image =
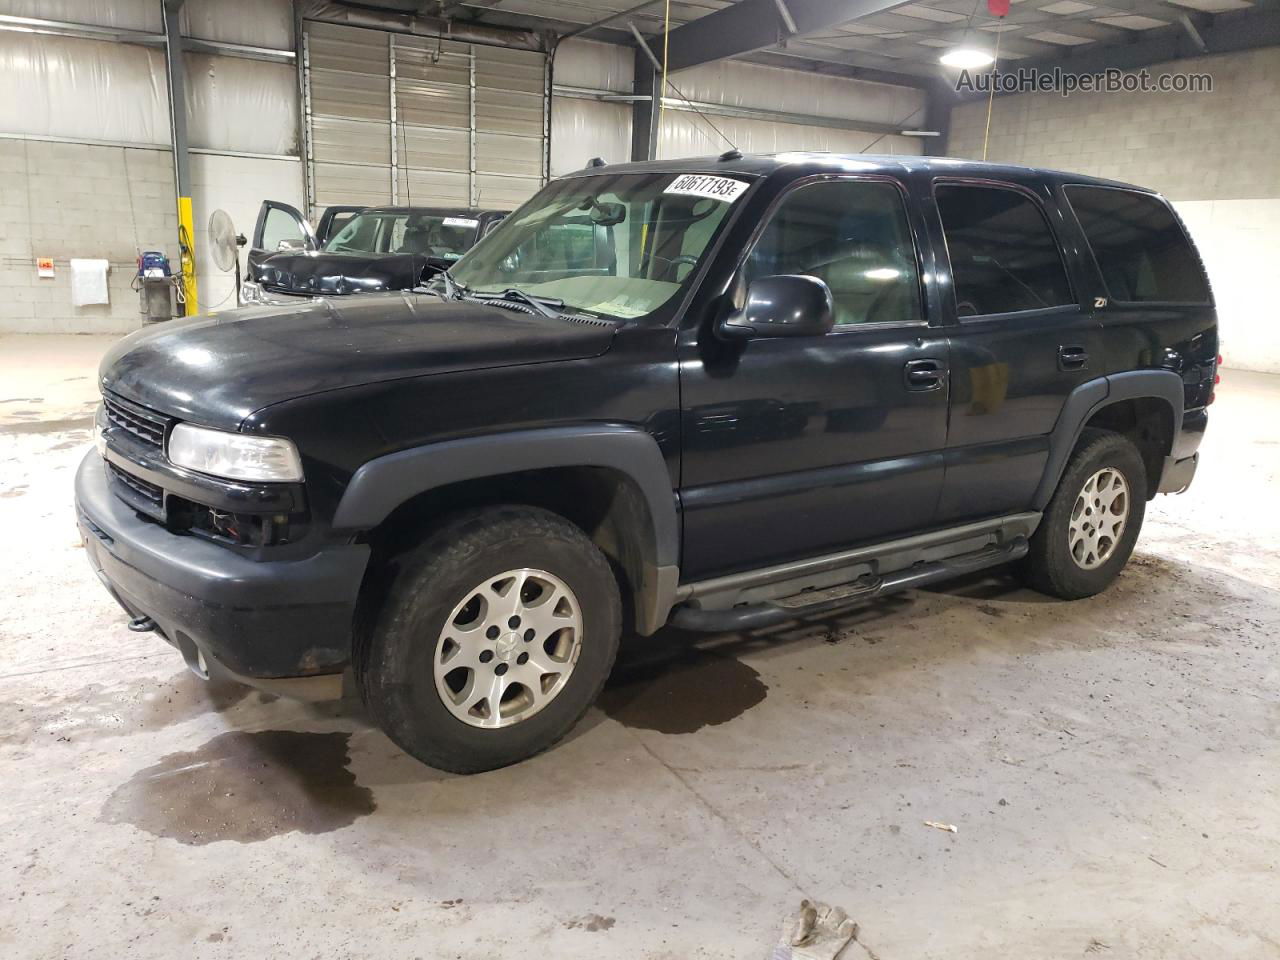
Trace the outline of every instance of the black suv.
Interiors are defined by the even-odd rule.
[[[278,201],[265,201],[260,208],[247,258],[248,278],[239,289],[239,304],[291,305],[300,298],[327,297],[410,289],[432,273],[451,267],[470,247],[508,215],[506,211],[425,207],[378,207],[330,206],[324,211],[314,231],[296,208]]]
[[[332,688],[350,665],[371,715],[409,754],[449,771],[478,771],[517,761],[551,745],[578,721],[607,680],[623,629],[650,636],[665,624],[712,631],[755,628],[1014,560],[1029,585],[1066,599],[1104,590],[1129,559],[1149,498],[1190,484],[1213,393],[1218,354],[1214,303],[1199,259],[1168,203],[1145,189],[1058,172],[944,159],[730,155],[589,169],[551,183],[425,289],[251,310],[146,329],[120,342],[101,364],[100,439],[76,475],[78,518],[91,563],[139,630],[157,629],[201,675],[216,669],[261,686],[316,681]]]

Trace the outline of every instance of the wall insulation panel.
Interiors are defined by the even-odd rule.
[[[631,105],[557,96],[552,99],[551,124],[551,176],[556,177],[584,167],[591,158],[601,157],[611,164],[629,162],[631,147]]]
[[[0,98],[0,132],[83,140],[160,145],[169,143],[168,97],[163,50],[135,45],[67,37],[6,32],[0,34],[0,77],[4,77],[4,96]]]

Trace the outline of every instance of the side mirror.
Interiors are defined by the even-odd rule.
[[[276,248],[276,252],[282,252],[289,251],[296,252],[305,250],[305,241],[301,239],[296,239],[286,238],[279,241]]]
[[[828,333],[834,325],[834,306],[831,293],[825,282],[814,277],[798,275],[778,275],[758,279],[749,285],[744,308],[729,314],[717,325],[717,333],[725,339],[740,340],[761,337],[819,336]]]

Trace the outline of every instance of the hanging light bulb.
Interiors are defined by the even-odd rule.
[[[995,60],[994,56],[988,52],[975,47],[961,46],[949,50],[940,56],[940,62],[946,66],[961,69],[977,69],[991,65]]]

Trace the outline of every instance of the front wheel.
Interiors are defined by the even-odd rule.
[[[1113,582],[1127,562],[1134,548],[1144,517],[1148,481],[1143,460],[1133,443],[1122,435],[1109,431],[1091,428],[1084,431],[1030,543],[1030,551],[1020,566],[1025,582],[1039,591],[1065,599],[1077,599],[1098,594]]]
[[[596,698],[614,663],[620,635],[621,610],[616,581],[604,555],[578,528],[548,511],[524,507],[499,507],[458,516],[400,559],[387,599],[357,648],[356,667],[362,697],[373,718],[400,747],[428,765],[453,772],[474,773],[518,762],[551,746],[570,730]]]

